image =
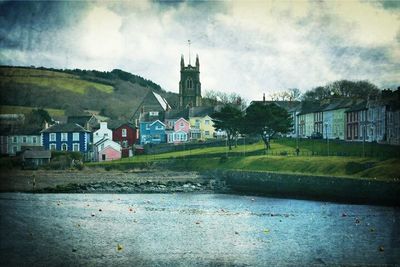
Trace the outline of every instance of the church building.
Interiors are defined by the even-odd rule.
[[[181,59],[180,81],[179,84],[179,108],[194,107],[201,106],[201,94],[200,71],[200,67],[198,54],[196,57],[196,61],[195,66],[191,66],[189,57],[189,65],[185,67],[184,58],[182,54]]]

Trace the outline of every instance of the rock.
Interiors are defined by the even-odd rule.
[[[91,216],[94,217],[95,215],[95,213],[91,213]]]
[[[380,246],[379,249],[380,252],[383,252],[384,250],[384,246]]]
[[[123,250],[123,246],[120,244],[117,245],[117,250],[119,251]]]
[[[348,215],[346,213],[342,213],[342,217],[346,217]]]
[[[102,209],[100,207],[99,212],[102,212]]]
[[[183,188],[189,188],[190,185],[189,184],[185,184],[184,183]]]

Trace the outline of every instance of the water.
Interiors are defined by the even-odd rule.
[[[40,194],[0,193],[0,265],[5,266],[80,266],[205,266],[289,266],[374,265],[378,266],[400,264],[399,208],[361,205],[350,205],[310,201],[217,194]]]

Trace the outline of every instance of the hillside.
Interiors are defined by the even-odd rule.
[[[79,114],[88,109],[101,111],[101,114],[112,118],[129,119],[147,93],[151,90],[164,95],[173,107],[177,100],[177,94],[166,92],[158,85],[153,82],[133,74],[119,70],[114,70],[110,72],[106,72],[79,70],[61,70],[38,68],[0,66],[0,104],[3,110],[8,106],[31,107],[42,107],[48,109],[64,110],[66,115],[74,115]]]

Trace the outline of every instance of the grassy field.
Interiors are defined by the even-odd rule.
[[[102,92],[108,93],[112,93],[114,89],[112,86],[107,85],[83,80],[76,76],[64,73],[44,70],[35,69],[15,68],[0,68],[0,87],[2,87],[8,83],[21,84],[28,85],[51,88],[58,90],[65,90],[81,94],[85,94],[89,88],[93,88]]]
[[[285,173],[298,173],[310,175],[340,176],[343,177],[360,177],[376,179],[390,180],[400,178],[400,159],[390,159],[384,160],[377,158],[366,157],[334,156],[295,156],[293,147],[284,144],[284,142],[273,142],[270,150],[267,155],[263,155],[263,143],[259,142],[248,146],[239,146],[228,151],[226,147],[215,147],[189,150],[150,155],[142,155],[111,162],[103,163],[90,163],[89,166],[101,166],[113,168],[123,168],[151,162],[167,163],[168,166],[174,169],[196,170],[203,171],[216,169],[237,170],[265,171]],[[312,152],[304,147],[303,152]],[[286,152],[289,153],[286,155],[280,155]]]
[[[31,112],[34,108],[30,107],[19,106],[15,106],[1,105],[0,108],[0,114],[25,114],[25,115]],[[58,109],[44,108],[49,114],[51,116],[63,116],[65,115],[65,111],[61,109]]]
[[[293,138],[284,138],[280,139],[274,140],[275,143],[289,147],[293,150],[298,145],[301,152],[306,155],[312,153],[315,155],[328,155],[328,144],[327,140],[317,139],[318,140],[308,139],[301,139],[297,140]],[[346,142],[339,140],[329,140],[329,155],[336,156],[363,156],[363,142]],[[400,158],[400,151],[399,146],[387,145],[379,144],[375,143],[365,142],[364,145],[364,152],[367,157],[392,158]]]

